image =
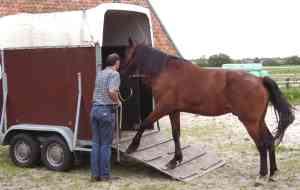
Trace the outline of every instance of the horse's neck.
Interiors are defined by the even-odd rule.
[[[155,76],[155,78],[151,77],[148,77],[146,76],[141,78],[143,79],[141,80],[143,84],[144,83],[148,88],[153,89],[154,82],[156,78]]]

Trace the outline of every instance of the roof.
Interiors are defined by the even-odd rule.
[[[97,43],[102,44],[103,31],[101,26],[104,24],[104,15],[109,10],[127,11],[141,13],[147,15],[150,19],[150,11],[147,9],[136,5],[113,3],[104,3],[106,4],[101,4],[92,9],[85,10],[49,13],[41,13],[37,14],[23,13],[0,18],[0,25],[3,26],[0,31],[0,47],[9,48],[31,47],[72,46],[77,46],[93,44]]]
[[[54,0],[56,1],[50,0],[44,0],[40,1],[34,0],[6,0],[2,1],[1,0],[0,7],[0,17],[6,15],[10,15],[20,13],[39,13],[63,11],[80,10],[88,9],[96,6],[103,3],[120,3],[133,4],[145,7],[150,9],[152,20],[154,39],[155,43],[155,47],[156,47],[170,54],[177,55],[181,55],[179,51],[176,47],[174,42],[172,40],[166,29],[156,13],[149,0]]]

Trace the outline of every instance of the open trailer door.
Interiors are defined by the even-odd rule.
[[[101,47],[102,65],[103,70],[105,67],[105,60],[108,55],[112,53],[118,53],[122,59],[124,59],[126,47],[128,44],[128,39],[131,38],[137,42],[141,42],[153,46],[152,36],[151,23],[148,15],[142,13],[116,10],[108,10],[105,14],[104,18],[103,33],[103,38]],[[139,128],[141,123],[153,110],[153,99],[151,90],[144,85],[139,77],[128,77],[130,78],[121,77],[121,86],[120,90],[123,97],[128,100],[123,103],[122,129],[131,130],[135,130]],[[147,128],[154,129],[153,124]]]
[[[2,68],[4,64],[4,50],[2,49],[0,49],[0,144],[1,142],[3,137],[4,131],[4,127],[3,129],[4,123],[3,124],[4,119],[4,115],[2,114],[3,110],[3,84],[2,86],[3,80],[3,72]]]

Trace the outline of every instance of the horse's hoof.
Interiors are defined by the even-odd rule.
[[[269,177],[269,181],[274,182],[278,181],[280,179],[279,172],[278,170],[276,171],[275,172],[272,176]]]
[[[283,138],[283,134],[281,135],[277,138],[275,138],[274,142],[274,146],[277,147],[278,147],[280,143],[281,143]]]
[[[166,164],[166,167],[168,170],[175,169],[177,164],[175,163],[177,162],[175,162],[171,160],[171,161]]]
[[[183,160],[182,156],[181,158],[180,158],[177,160],[178,164],[182,164],[181,163]]]
[[[126,153],[129,154],[130,154],[136,151],[138,147],[138,145],[134,144],[129,144],[131,145],[127,148]]]
[[[275,139],[274,144],[275,147],[278,147],[281,141],[281,139]]]
[[[255,187],[262,186],[268,183],[269,179],[267,176],[258,176],[255,181],[254,187],[255,185]]]

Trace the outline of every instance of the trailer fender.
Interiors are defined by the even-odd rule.
[[[57,133],[63,137],[63,138],[66,142],[71,152],[72,150],[73,152],[73,143],[72,145],[74,135],[72,130],[70,128],[63,126],[52,125],[32,124],[19,124],[9,127],[9,128],[4,134],[0,142],[2,145],[6,145],[9,144],[9,140],[13,134],[14,133],[19,131],[31,132],[37,132],[46,133],[48,132]]]

